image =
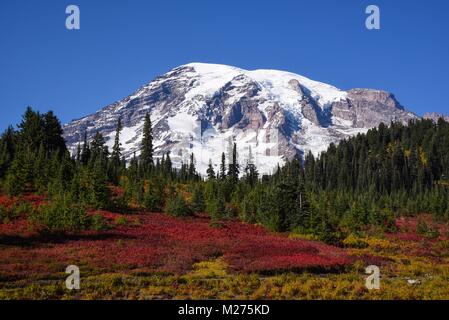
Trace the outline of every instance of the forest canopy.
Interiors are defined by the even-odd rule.
[[[59,120],[51,111],[41,114],[28,107],[16,129],[11,126],[0,136],[0,183],[2,192],[15,196],[27,193],[45,194],[51,204],[35,216],[35,220],[51,229],[74,230],[89,228],[95,223],[85,217],[86,209],[111,208],[124,211],[144,210],[182,216],[206,213],[210,215],[212,224],[218,227],[223,219],[238,219],[251,223],[259,223],[274,231],[308,234],[329,242],[335,242],[351,233],[362,232],[368,228],[390,230],[395,228],[394,219],[399,216],[432,213],[436,219],[449,221],[449,123],[443,120],[412,120],[406,125],[399,123],[382,124],[367,132],[331,145],[317,157],[309,153],[287,162],[273,174],[261,177],[252,159],[238,159],[236,143],[228,158],[224,153],[217,173],[211,161],[205,178],[196,172],[194,155],[179,168],[173,168],[169,152],[157,157],[153,145],[152,127],[150,115],[146,114],[140,157],[135,156],[127,163],[123,157],[120,141],[122,126],[120,118],[117,123],[113,148],[109,150],[100,131],[89,142],[86,133],[75,154],[70,154],[62,137],[63,131]],[[118,196],[112,196],[111,191],[114,187],[121,190]]]

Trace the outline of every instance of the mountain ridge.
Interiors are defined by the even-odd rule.
[[[418,116],[406,110],[391,93],[381,90],[357,88],[345,90],[286,71],[266,69],[248,70],[226,65],[199,63],[189,63],[175,68],[144,85],[130,95],[107,106],[90,115],[75,120],[64,126],[64,137],[73,152],[86,131],[89,138],[98,130],[105,136],[108,144],[112,146],[117,120],[121,117],[124,128],[121,137],[124,155],[128,160],[134,153],[139,154],[139,144],[142,133],[143,119],[146,112],[150,112],[154,128],[156,156],[170,151],[175,165],[188,161],[190,153],[194,153],[199,172],[204,173],[210,158],[216,166],[220,162],[221,152],[228,152],[230,144],[236,141],[242,165],[252,153],[253,160],[263,173],[268,173],[287,159],[312,151],[315,155],[326,149],[329,144],[358,133],[362,133],[382,122],[398,121],[405,122]]]

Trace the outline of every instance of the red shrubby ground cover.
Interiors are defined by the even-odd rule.
[[[28,203],[32,204],[35,208],[37,208],[42,205],[47,203],[45,200],[45,196],[43,195],[29,194],[24,194],[26,195],[22,195],[19,197],[11,197],[4,195],[0,195],[0,207],[9,208],[9,209],[16,205],[20,204],[21,203]]]
[[[67,265],[74,264],[85,270],[95,273],[119,271],[124,272],[165,272],[181,274],[190,271],[194,263],[212,259],[222,256],[232,272],[271,272],[279,270],[324,269],[339,267],[351,263],[350,259],[343,250],[317,242],[297,239],[289,239],[286,235],[270,233],[262,227],[233,221],[225,222],[221,228],[211,227],[209,218],[204,216],[183,219],[171,217],[163,214],[145,213],[130,215],[123,215],[105,211],[99,211],[94,214],[102,214],[114,228],[104,231],[92,231],[61,236],[42,235],[32,231],[25,220],[16,220],[9,224],[0,224],[0,280],[46,278],[57,273],[63,273]],[[119,218],[126,219],[126,224],[118,223]]]
[[[254,272],[252,271],[264,272],[290,270],[317,269],[321,270],[340,267],[351,263],[350,258],[346,255],[342,249],[316,242],[315,241],[286,239],[280,236],[270,235],[265,234],[257,236],[248,235],[245,240],[232,247],[229,251],[225,253],[225,258],[229,263],[232,269],[239,271]]]
[[[32,228],[24,218],[15,219],[7,223],[0,223],[0,282],[14,279],[45,279],[64,272],[66,265],[74,264],[91,273],[116,272],[157,272],[182,274],[190,271],[195,263],[222,257],[222,261],[226,262],[230,272],[249,272],[268,273],[284,271],[316,270],[320,271],[340,268],[354,262],[356,258],[349,256],[346,250],[315,241],[288,238],[287,235],[271,233],[261,226],[247,224],[236,221],[226,221],[220,228],[210,227],[210,218],[204,215],[183,219],[157,213],[120,214],[107,211],[93,211],[90,215],[101,214],[112,228],[105,231],[89,231],[76,234],[54,235],[41,234]],[[416,233],[418,219],[409,217],[396,220],[399,232],[387,235],[387,239],[417,243],[424,245],[412,247],[417,256],[433,254],[423,236]],[[43,196],[27,195],[18,198],[10,198],[0,195],[0,206],[10,207],[22,201],[31,203],[36,207],[46,202]],[[439,240],[448,239],[448,225],[438,224],[440,235]],[[421,216],[433,228],[431,217]],[[362,260],[368,262],[375,258],[366,255]]]
[[[2,207],[6,207],[8,208],[12,206],[15,202],[15,198],[11,198],[7,196],[3,195],[0,195],[0,206]]]
[[[387,235],[389,239],[397,239],[405,241],[416,242],[426,240],[434,242],[440,240],[449,240],[449,225],[441,223],[436,223],[433,218],[431,214],[424,214],[417,217],[403,217],[396,219],[396,225],[399,232],[391,233]],[[434,239],[425,239],[424,235],[418,234],[417,229],[419,221],[422,221],[432,229],[437,230],[440,235]]]

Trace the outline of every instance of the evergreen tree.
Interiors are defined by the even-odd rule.
[[[35,112],[31,107],[28,107],[22,117],[22,122],[18,125],[19,131],[19,138],[21,144],[28,147],[30,152],[34,152],[38,150],[41,143],[45,140],[44,129],[44,123],[42,117],[39,112]]]
[[[96,156],[93,168],[91,170],[89,178],[90,196],[89,203],[94,207],[98,209],[102,208],[106,208],[109,204],[109,189],[107,185],[107,175],[104,168],[103,162],[100,156]]]
[[[37,154],[33,167],[34,185],[37,190],[43,192],[48,185],[48,175],[46,171],[47,160],[44,145],[42,142],[41,145]]]
[[[80,156],[82,165],[87,165],[90,160],[91,156],[91,154],[89,144],[87,138],[87,131],[85,131],[84,133],[83,148],[82,146],[81,157]]]
[[[249,145],[249,149],[247,163],[245,169],[245,179],[244,177],[245,182],[249,184],[250,186],[254,186],[258,179],[258,174],[257,167],[255,166],[251,148]]]
[[[191,207],[194,212],[203,212],[204,210],[204,196],[203,189],[201,184],[195,184],[192,195]]]
[[[206,208],[211,218],[211,224],[215,226],[219,225],[220,221],[223,220],[226,215],[226,204],[225,195],[220,185],[216,185],[219,187],[215,189],[215,193],[213,197],[209,198],[206,204]]]
[[[5,176],[8,169],[9,168],[14,157],[14,153],[16,148],[16,134],[10,125],[2,135],[0,139],[0,179]]]
[[[164,170],[166,175],[171,176],[172,170],[172,164],[169,151],[167,152],[165,156],[164,165]]]
[[[46,152],[58,152],[61,157],[67,150],[63,136],[62,137],[63,132],[61,124],[59,120],[51,110],[43,115],[43,136],[44,134],[43,142]]]
[[[5,185],[7,192],[11,195],[18,195],[26,191],[31,188],[34,181],[34,176],[33,172],[35,157],[35,153],[31,151],[31,146],[27,144],[25,145],[19,145],[14,158],[9,169],[8,168]]]
[[[81,147],[80,143],[78,143],[77,148],[77,149],[75,157],[75,161],[78,166],[81,164]]]
[[[165,210],[167,214],[177,217],[183,217],[191,215],[192,213],[191,209],[186,202],[183,197],[180,193],[175,193],[175,194],[169,197],[167,201]]]
[[[164,204],[164,194],[163,187],[162,183],[159,178],[154,178],[149,185],[144,195],[143,204],[146,209],[152,212],[159,212],[163,210]]]
[[[116,131],[114,144],[112,149],[111,158],[111,166],[110,171],[111,179],[116,185],[118,182],[120,173],[121,165],[121,160],[122,154],[121,152],[120,133],[122,129],[122,125],[121,118],[119,118],[118,121]]]
[[[90,150],[91,156],[90,161],[93,163],[97,163],[97,160],[100,159],[100,163],[103,168],[106,169],[107,162],[109,153],[108,148],[105,142],[103,135],[99,132],[97,131],[93,139],[90,144]]]
[[[216,178],[215,173],[211,159],[209,159],[209,161],[208,168],[206,173],[207,173],[208,180],[212,180]]]
[[[2,140],[0,140],[0,179],[3,178],[6,172],[9,165],[11,159],[11,155],[8,153],[6,143]]]
[[[195,162],[194,155],[195,154],[191,153],[189,166],[188,171],[188,178],[194,180],[195,180],[197,175],[196,174]]]
[[[239,166],[237,158],[237,147],[235,143],[233,144],[232,153],[232,158],[228,166],[228,176],[231,180],[231,181],[235,183],[238,181],[239,177]]]
[[[148,112],[145,116],[143,131],[143,138],[141,144],[141,159],[142,165],[145,171],[151,170],[152,166],[154,165],[153,160],[153,151],[154,153],[153,146],[152,126],[151,119]]]
[[[225,158],[225,154],[223,151],[222,155],[220,169],[220,179],[223,180],[226,178],[226,169]]]
[[[115,137],[111,155],[111,161],[118,167],[120,164],[122,154],[121,151],[120,134],[123,127],[122,125],[121,118],[119,118],[117,124]]]

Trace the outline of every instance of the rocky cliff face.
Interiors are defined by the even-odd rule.
[[[129,159],[135,151],[139,156],[139,143],[142,137],[143,118],[148,111],[153,120],[156,152],[159,156],[170,150],[173,163],[178,164],[188,161],[189,154],[194,153],[199,171],[204,173],[210,158],[218,166],[222,151],[227,153],[232,142],[237,142],[240,162],[244,164],[250,154],[262,173],[270,172],[280,163],[295,156],[310,151],[316,154],[326,149],[330,143],[355,134],[364,132],[382,122],[387,123],[395,120],[405,122],[417,116],[403,108],[392,94],[380,90],[356,89],[346,91],[287,72],[274,70],[261,70],[249,71],[229,66],[194,63],[178,67],[152,81],[124,99],[105,107],[92,115],[76,120],[64,126],[64,136],[73,151],[82,138],[85,131],[90,138],[99,130],[106,138],[112,147],[116,122],[120,116],[124,126],[121,137],[124,155]]]
[[[428,119],[432,120],[436,122],[441,118],[448,122],[449,122],[449,116],[440,113],[436,113],[432,112],[434,113],[425,113],[423,117],[424,119]]]

